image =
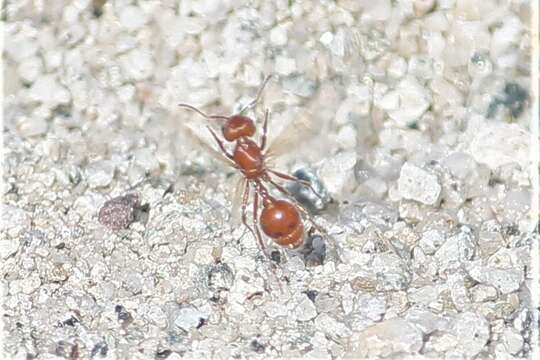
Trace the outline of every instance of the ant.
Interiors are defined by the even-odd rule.
[[[242,222],[251,232],[257,240],[265,255],[270,258],[259,228],[259,223],[263,233],[279,245],[293,249],[300,247],[304,243],[305,231],[299,209],[307,216],[307,212],[302,207],[284,199],[277,199],[270,195],[266,185],[273,186],[288,198],[292,197],[289,191],[275,181],[272,175],[285,180],[296,182],[309,187],[318,197],[319,195],[312,186],[310,182],[276,171],[268,167],[265,162],[265,149],[267,141],[269,110],[265,110],[262,137],[259,145],[253,140],[256,130],[254,121],[249,117],[241,114],[246,110],[256,105],[260,99],[262,93],[271,76],[267,76],[260,87],[254,100],[245,106],[236,114],[230,116],[216,115],[208,115],[194,106],[186,104],[179,104],[180,107],[189,109],[210,120],[223,120],[222,131],[224,140],[235,144],[232,154],[226,148],[224,142],[210,126],[206,126],[219,147],[228,160],[230,165],[240,170],[244,177],[242,204]],[[253,228],[248,224],[246,211],[248,204],[251,188],[254,190],[253,209]],[[262,210],[259,218],[259,201],[262,201]]]

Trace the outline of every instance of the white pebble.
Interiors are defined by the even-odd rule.
[[[205,28],[206,24],[201,18],[197,17],[185,17],[180,19],[182,26],[183,31],[187,34],[194,35],[200,34]]]
[[[416,354],[421,348],[423,344],[423,339],[421,331],[415,326],[407,321],[399,318],[392,318],[376,324],[365,329],[360,332],[353,335],[349,352],[344,356],[347,358],[386,358],[391,357],[393,358],[406,356],[407,353],[412,354]]]
[[[470,276],[475,280],[479,282],[494,286],[503,294],[507,294],[512,292],[518,290],[524,279],[524,273],[522,268],[518,269],[513,268],[505,269],[483,266],[482,264],[482,260],[477,260],[465,265]]]
[[[374,104],[380,108],[386,111],[392,111],[398,108],[399,104],[399,94],[395,91],[391,91],[382,96],[381,98],[376,101],[374,101]]]
[[[29,277],[22,280],[21,281],[21,290],[24,294],[28,294],[27,295],[32,293],[40,287],[41,283],[40,277],[38,275],[34,275]]]
[[[29,97],[33,100],[42,103],[48,107],[54,107],[60,104],[67,104],[71,99],[70,93],[61,85],[57,81],[55,76],[49,74],[39,77],[33,84],[29,91]]]
[[[409,76],[402,80],[398,85],[396,89],[399,96],[400,103],[397,109],[389,112],[388,114],[392,120],[401,126],[405,126],[419,119],[429,107],[431,103],[431,98],[425,87],[424,87],[414,78]]]
[[[455,349],[466,355],[467,359],[473,357],[483,350],[490,336],[490,327],[488,322],[482,315],[472,312],[465,312],[458,315],[453,327],[458,341],[458,345]]]
[[[270,31],[270,41],[273,45],[278,46],[282,46],[286,44],[288,40],[287,33],[287,29],[284,27],[279,25],[275,27]]]
[[[17,129],[20,135],[24,137],[31,137],[38,136],[42,135],[46,133],[48,128],[48,124],[46,120],[41,117],[33,116],[29,118],[27,117],[22,117],[18,120],[17,125]]]
[[[319,39],[319,40],[323,45],[328,46],[330,45],[334,37],[334,35],[330,32],[327,32],[323,33]]]
[[[370,107],[370,103],[368,100],[360,102],[357,98],[353,97],[349,97],[342,102],[336,112],[335,119],[335,123],[338,125],[342,125],[351,123],[356,122],[357,118],[361,116],[369,114]]]
[[[137,30],[143,26],[147,22],[147,18],[141,8],[136,6],[123,6],[119,18],[120,22],[123,27],[129,31]]]
[[[6,204],[2,204],[2,218],[3,228],[7,235],[11,237],[16,237],[22,233],[22,231],[30,227],[31,225],[31,218],[29,214],[24,210],[20,208]]]
[[[43,57],[45,65],[47,72],[52,72],[56,70],[62,65],[63,57],[63,52],[59,50],[49,50],[44,53]]]
[[[389,77],[390,77],[394,79],[399,79],[401,78],[406,74],[407,70],[407,63],[403,57],[396,57],[389,65],[386,70]]]
[[[324,160],[322,166],[319,171],[319,175],[330,193],[336,195],[341,194],[346,187],[354,178],[354,166],[356,163],[356,155],[355,151],[345,151]]]
[[[492,59],[497,59],[508,52],[512,51],[512,46],[518,43],[521,37],[520,35],[523,29],[523,26],[517,17],[511,16],[511,17],[504,19],[502,26],[494,30],[491,39],[491,46],[489,50]]]
[[[175,327],[179,328],[185,331],[189,331],[197,327],[200,323],[200,322],[208,317],[208,315],[191,306],[183,308],[179,310],[178,314],[174,322]]]
[[[368,1],[369,5],[367,6],[365,10],[362,14],[362,21],[369,22],[381,21],[385,21],[389,19],[392,13],[392,5],[390,0],[380,0],[376,1]]]
[[[429,57],[434,59],[438,59],[442,58],[446,45],[446,40],[440,32],[432,32],[427,34],[426,34],[425,38],[427,50]]]
[[[158,171],[160,166],[158,161],[154,153],[150,149],[146,148],[142,148],[135,151],[133,155],[134,163],[143,169],[147,173],[154,173]]]
[[[477,162],[488,165],[490,169],[494,170],[500,166],[512,163],[516,163],[520,165],[522,169],[526,169],[529,162],[529,151],[530,135],[517,124],[497,123],[489,123],[485,122],[480,124],[479,128],[472,130],[476,133],[470,144],[470,153]]]
[[[337,135],[337,140],[340,147],[344,149],[355,149],[357,142],[357,132],[354,126],[348,124],[340,128]]]
[[[92,188],[106,187],[111,183],[114,177],[115,168],[114,164],[110,161],[106,160],[98,161],[89,164],[86,169],[86,176],[89,187]]]
[[[18,34],[5,37],[5,50],[7,55],[15,62],[20,63],[24,59],[32,56],[37,53],[38,49],[38,44],[36,40],[26,36],[26,34]]]
[[[290,58],[282,56],[279,56],[276,60],[275,66],[275,70],[278,74],[283,75],[289,75],[296,71],[296,62],[294,58]]]
[[[297,321],[308,321],[314,319],[317,315],[316,307],[315,306],[313,302],[306,296],[304,296],[304,298],[296,307],[294,311],[296,316]]]
[[[127,54],[122,56],[119,60],[123,71],[127,78],[134,80],[143,80],[149,78],[153,74],[154,70],[154,64],[152,56],[151,51],[147,49],[135,48]]]
[[[11,255],[17,252],[17,251],[19,247],[19,242],[18,238],[11,238],[9,239],[1,239],[0,242],[0,258],[5,259]]]
[[[429,205],[433,205],[438,201],[441,190],[441,185],[439,184],[437,176],[430,173],[416,166],[406,162],[401,169],[400,176],[398,182],[399,191],[402,197],[413,200]]]
[[[39,57],[30,57],[22,61],[18,67],[17,72],[20,78],[24,81],[28,83],[32,83],[40,76],[43,71],[43,63]]]
[[[503,343],[510,354],[516,354],[522,349],[524,342],[523,337],[514,329],[506,328],[503,333],[502,336]]]

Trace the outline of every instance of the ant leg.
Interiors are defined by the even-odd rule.
[[[250,186],[250,182],[248,181],[245,186],[242,203],[242,222],[250,231],[256,239],[264,254],[269,257],[269,254],[268,254],[257,226],[256,225],[255,230],[248,224],[247,219],[247,213],[246,211],[248,203],[249,197]],[[256,200],[254,200],[254,205],[256,204]],[[257,195],[255,191],[255,199]],[[255,225],[257,223],[254,221]],[[256,217],[256,214],[253,215]]]
[[[249,182],[245,182],[244,185],[244,189],[241,209],[242,213],[241,218],[242,216],[242,223],[250,230],[254,237],[256,237],[255,231],[253,229],[247,222],[247,215],[246,210],[249,198],[250,184]]]
[[[230,118],[225,116],[219,115],[208,115],[203,112],[197,108],[193,106],[188,104],[180,103],[178,106],[186,108],[196,112],[200,115],[208,119],[221,119],[226,120]]]
[[[258,209],[258,198],[259,196],[258,191],[259,191],[257,187],[254,194],[253,211],[253,218],[255,230],[257,232],[258,238],[259,243],[264,253],[270,261],[269,264],[272,273],[281,292],[283,294],[283,289],[281,285],[281,281],[278,276],[276,272],[276,267],[281,269],[283,272],[283,270],[279,264],[275,264],[271,259],[271,255],[269,254],[267,249],[262,239],[259,228]]]
[[[226,150],[222,140],[220,139],[219,138],[213,129],[209,126],[207,126],[208,129],[216,141],[221,150],[230,160],[234,161],[233,155],[231,154]]]
[[[237,114],[241,114],[248,109],[252,108],[253,107],[259,102],[264,89],[266,85],[272,77],[272,75],[268,75],[264,80],[257,92],[255,99],[253,100],[242,108]]]
[[[267,137],[267,130],[269,114],[269,110],[267,109],[266,108],[265,114],[263,126],[263,132],[262,139],[260,147],[261,148],[261,152],[264,151],[266,145]]]
[[[258,199],[259,195],[257,191],[257,189],[256,188],[254,193],[253,210],[253,220],[255,231],[257,235],[257,239],[261,248],[266,256],[269,258],[271,258],[270,254],[269,254],[265,244],[264,243],[259,227],[258,210]]]
[[[267,169],[267,171],[283,179],[291,181],[294,181],[310,188],[311,191],[320,199],[324,201],[323,197],[314,189],[312,185],[309,181],[303,180],[293,176],[287,174],[281,173],[271,169]]]

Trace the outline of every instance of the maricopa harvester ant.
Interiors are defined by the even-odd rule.
[[[192,110],[207,119],[224,121],[222,128],[223,137],[226,141],[235,143],[232,154],[226,149],[223,141],[209,125],[207,127],[223,153],[229,160],[230,165],[240,170],[244,176],[242,204],[242,222],[252,233],[257,240],[264,253],[269,256],[259,228],[259,222],[263,232],[277,244],[294,249],[303,244],[305,236],[304,227],[300,213],[299,207],[307,217],[305,210],[286,200],[273,198],[265,185],[270,184],[287,197],[292,197],[290,193],[281,185],[275,182],[271,175],[290,181],[294,181],[309,187],[314,193],[318,195],[309,182],[294,177],[271,169],[266,165],[264,151],[266,147],[269,111],[265,111],[262,137],[260,145],[252,140],[256,130],[254,120],[242,114],[245,110],[254,106],[259,100],[264,88],[271,77],[267,76],[260,88],[254,100],[244,107],[236,114],[230,116],[214,115],[207,115],[196,107],[186,104],[179,104],[179,106]],[[254,188],[253,213],[253,228],[248,224],[246,211],[250,193],[250,188]],[[258,214],[260,198],[263,208],[259,218]]]

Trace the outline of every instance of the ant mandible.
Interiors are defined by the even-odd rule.
[[[242,222],[251,232],[257,240],[264,253],[269,256],[259,228],[259,222],[263,232],[277,244],[293,249],[303,244],[305,236],[304,226],[297,206],[289,201],[282,199],[277,199],[270,195],[266,185],[270,184],[287,197],[292,197],[288,190],[274,180],[271,175],[290,181],[294,181],[309,187],[314,193],[318,194],[309,182],[274,170],[268,167],[265,162],[265,150],[267,137],[269,110],[265,110],[262,139],[259,145],[252,139],[256,131],[255,122],[249,117],[242,115],[244,111],[256,105],[260,98],[263,91],[271,76],[267,76],[261,85],[254,100],[245,106],[236,114],[230,116],[216,115],[208,115],[194,106],[185,104],[178,105],[196,112],[207,119],[224,121],[222,128],[223,137],[226,141],[235,143],[232,154],[225,147],[224,142],[210,126],[207,127],[222,152],[230,161],[230,165],[240,170],[244,177],[242,203]],[[254,188],[253,211],[253,228],[248,224],[246,211],[248,204],[251,188]],[[262,201],[262,211],[259,218],[258,214],[260,198]],[[307,215],[306,210],[300,209]]]

